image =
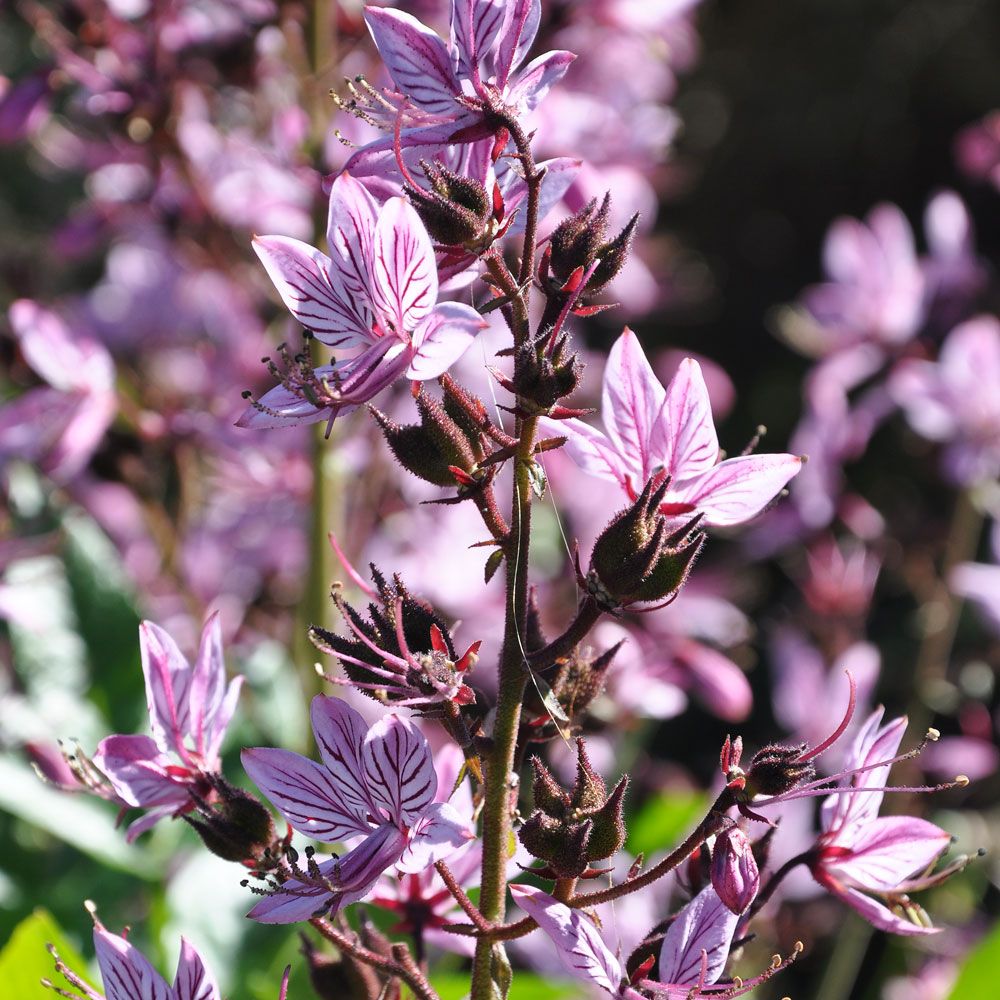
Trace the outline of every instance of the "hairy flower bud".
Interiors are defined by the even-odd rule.
[[[780,795],[789,791],[802,782],[810,780],[815,774],[815,767],[808,761],[802,761],[801,757],[806,750],[806,744],[791,747],[771,744],[758,751],[751,760],[746,773],[746,795],[749,800],[758,795]]]
[[[606,608],[613,609],[636,603],[660,601],[674,596],[684,583],[704,543],[704,536],[701,532],[692,533],[693,523],[668,536],[667,520],[658,510],[669,482],[665,477],[653,476],[634,503],[616,516],[598,537],[592,553],[590,571],[585,582],[592,595]]]
[[[607,223],[610,212],[610,194],[606,194],[599,208],[595,197],[582,209],[559,224],[553,232],[550,241],[551,252],[549,266],[554,277],[560,285],[564,285],[578,268],[588,269],[599,254],[599,250],[604,242]]]
[[[267,808],[252,795],[227,783],[220,775],[212,775],[212,789],[217,793],[218,800],[210,804],[203,800],[196,800],[197,817],[186,813],[184,818],[199,834],[203,842],[210,852],[228,861],[261,863],[277,838],[271,814]]]
[[[533,788],[535,809],[520,830],[521,841],[530,853],[547,862],[549,869],[558,877],[577,877],[585,873],[592,862],[608,858],[621,849],[626,837],[623,809],[628,777],[623,777],[609,796],[604,780],[594,770],[586,752],[584,741],[577,741],[577,776],[572,792],[565,791],[537,756],[531,761],[534,772]]]
[[[711,879],[716,892],[722,901],[733,913],[742,914],[750,905],[757,894],[760,884],[760,875],[751,843],[742,830],[734,826],[724,831],[717,836],[712,852]]]
[[[568,336],[562,335],[550,346],[550,332],[544,331],[537,339],[525,341],[515,354],[514,375],[506,387],[520,398],[534,403],[541,409],[546,411],[576,389],[583,369],[576,354],[570,351]]]
[[[493,199],[479,181],[455,173],[437,162],[422,160],[421,167],[431,186],[431,192],[406,184],[405,190],[428,232],[436,242],[449,246],[479,245],[490,240],[494,211]]]
[[[602,291],[620,272],[627,261],[639,219],[639,213],[635,213],[620,233],[610,241],[599,248],[597,254],[600,261],[587,282],[585,291],[592,294]]]
[[[418,478],[438,486],[454,486],[456,482],[455,468],[471,475],[477,470],[477,459],[482,457],[477,441],[469,436],[447,411],[446,406],[425,392],[420,392],[416,398],[416,403],[421,419],[421,424],[401,426],[373,407],[369,409],[382,430],[387,442],[400,464]]]

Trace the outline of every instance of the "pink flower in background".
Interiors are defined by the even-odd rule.
[[[937,362],[906,358],[897,365],[890,378],[890,391],[915,431],[930,440],[947,442],[944,457],[945,468],[953,481],[970,485],[995,479],[1000,471],[1000,322],[993,316],[980,316],[963,323],[949,334],[943,345]]]
[[[361,715],[339,699],[316,695],[311,706],[312,725],[323,765],[286,749],[256,748],[242,751],[244,769],[293,827],[323,843],[362,838],[348,853],[303,870],[293,866],[288,877],[250,911],[250,917],[264,923],[293,923],[364,898],[388,868],[415,875],[458,850],[474,837],[469,819],[449,803],[436,800],[438,783],[428,742],[412,722],[391,713],[369,728]]]
[[[858,539],[848,538],[837,541],[831,535],[818,538],[806,552],[807,566],[801,580],[802,591],[807,603],[817,614],[855,618],[867,615],[882,561]]]
[[[120,800],[126,806],[150,810],[128,828],[127,840],[132,841],[164,817],[185,813],[192,807],[192,795],[208,800],[213,793],[207,777],[220,769],[219,751],[243,682],[239,676],[226,685],[219,616],[216,612],[205,623],[197,658],[192,668],[171,637],[157,625],[144,621],[140,627],[140,643],[152,737],[139,735],[113,735],[102,740],[92,762],[107,777]]]
[[[953,592],[976,603],[993,624],[995,629],[1000,633],[1000,520],[993,524],[991,535],[992,563],[963,563],[954,567],[948,581]]]
[[[990,112],[979,121],[963,129],[958,135],[955,141],[955,155],[960,166],[968,175],[976,179],[988,181],[1000,191],[1000,110],[995,110]]]
[[[652,476],[668,476],[670,484],[661,510],[665,515],[687,520],[701,513],[703,526],[725,527],[740,524],[759,514],[799,470],[803,460],[791,454],[741,456],[719,462],[720,451],[707,390],[697,362],[686,358],[666,390],[657,380],[634,333],[627,328],[611,350],[604,376],[601,412],[606,434],[577,419],[545,422],[546,432],[567,436],[566,450],[584,471],[599,478],[616,481],[633,501]]]
[[[328,237],[332,258],[296,239],[280,236],[257,237],[253,246],[292,315],[322,343],[358,353],[346,360],[314,369],[306,362],[297,360],[277,386],[248,408],[237,423],[248,428],[277,427],[334,419],[364,403],[405,374],[411,380],[435,379],[463,354],[486,323],[472,307],[457,303],[437,303],[438,279],[433,247],[419,216],[403,198],[393,198],[381,208],[362,185],[345,173],[335,182],[330,199]]]
[[[871,792],[846,794],[835,792],[824,801],[821,812],[821,833],[810,866],[814,879],[879,929],[906,935],[933,934],[935,928],[912,922],[894,912],[889,906],[907,904],[905,893],[929,883],[919,877],[944,851],[952,839],[946,831],[924,820],[905,816],[877,817],[892,762],[906,726],[906,718],[899,718],[881,726],[883,711],[880,707],[867,718],[844,762],[844,771],[869,768],[849,778],[851,788],[872,788]]]

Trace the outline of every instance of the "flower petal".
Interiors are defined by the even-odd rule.
[[[337,177],[331,188],[328,211],[327,237],[332,259],[331,281],[347,308],[355,328],[366,331],[368,337],[373,326],[374,314],[371,301],[372,275],[372,263],[379,206],[369,190],[345,170]]]
[[[453,69],[451,55],[442,39],[413,16],[403,11],[371,7],[366,7],[364,17],[376,46],[398,90],[422,109],[431,113],[446,115],[459,110],[454,97],[461,93],[461,87]]]
[[[668,452],[661,460],[669,473],[678,480],[685,480],[702,474],[715,467],[719,457],[719,444],[714,424],[709,393],[699,363],[693,359],[684,358],[667,389],[662,419],[669,439]]]
[[[336,277],[331,260],[319,250],[297,239],[281,236],[263,236],[253,239],[253,247],[284,303],[295,319],[324,343],[339,348],[353,347],[369,341],[371,325],[357,304],[367,302],[367,296],[360,299],[349,298]]]
[[[389,199],[380,213],[375,233],[373,256],[373,299],[385,320],[392,324],[396,335],[402,339],[416,330],[419,324],[430,315],[436,303],[438,288],[436,264],[432,243],[420,218],[406,199],[398,197]]]
[[[219,612],[214,612],[204,626],[189,688],[190,734],[194,739],[196,748],[208,767],[212,767],[235,704],[243,678],[236,679],[227,691],[225,681],[225,668]]]
[[[201,957],[188,940],[181,937],[181,950],[174,985],[176,1000],[222,1000],[219,988],[214,978],[206,968]]]
[[[107,1000],[176,1000],[168,984],[155,970],[143,954],[123,937],[112,934],[99,926],[94,929],[94,944]]]
[[[576,57],[572,52],[557,50],[542,54],[514,75],[511,81],[507,94],[507,103],[523,112],[529,112],[535,109],[545,96],[550,88],[562,78]]]
[[[336,842],[353,835],[370,833],[371,825],[366,819],[366,811],[344,795],[344,784],[327,768],[297,753],[277,748],[252,748],[243,751],[241,757],[245,771],[294,828],[321,842]]]
[[[828,886],[831,892],[852,908],[877,929],[901,935],[914,936],[938,933],[940,928],[923,926],[911,922],[891,912],[884,904],[854,888]]]
[[[487,323],[472,307],[458,303],[440,303],[413,336],[414,348],[406,375],[409,379],[421,381],[437,377],[442,374],[465,353],[478,333],[487,327]]]
[[[183,808],[189,801],[189,787],[192,776],[180,774],[170,757],[160,752],[158,746],[150,737],[139,735],[114,735],[101,740],[93,759],[95,764],[109,779],[115,791],[127,805],[139,807],[166,806],[174,810]]]
[[[521,64],[534,41],[541,20],[541,0],[514,0],[506,4],[506,17],[496,55],[496,64],[497,86],[503,89],[507,84],[511,72]]]
[[[458,75],[469,80],[480,74],[481,61],[489,52],[505,20],[506,0],[453,0],[450,20],[452,52]]]
[[[685,906],[670,925],[663,940],[659,962],[659,975],[662,982],[687,986],[697,984],[701,975],[703,951],[707,956],[707,969],[704,980],[705,985],[715,984],[724,970],[739,917],[727,908],[710,884]]]
[[[617,450],[605,434],[578,419],[556,420],[541,418],[540,426],[544,433],[567,438],[564,449],[583,472],[596,477],[618,483],[624,487],[626,481],[633,472],[633,468]]]
[[[447,803],[436,802],[430,806],[414,831],[399,862],[396,867],[400,872],[418,874],[433,865],[436,861],[444,859],[464,846],[468,845],[475,835],[472,825],[455,807]]]
[[[802,458],[789,454],[766,454],[744,456],[726,460],[696,479],[675,483],[670,492],[670,498],[689,503],[698,511],[704,513],[704,526],[725,527],[740,524],[758,515],[767,505],[798,472],[802,465]]]
[[[556,945],[558,958],[568,973],[578,980],[595,985],[617,997],[622,975],[621,965],[616,957],[605,944],[596,928],[581,911],[572,909],[541,890],[514,882],[509,887],[516,904],[535,920]]]
[[[377,811],[377,803],[369,791],[364,775],[362,749],[369,731],[368,724],[362,716],[342,699],[319,695],[313,698],[310,710],[312,725],[318,749],[322,759],[338,787],[343,806],[352,813],[364,817]]]
[[[175,752],[182,756],[186,754],[185,737],[191,733],[190,688],[193,677],[190,666],[172,638],[165,630],[148,620],[140,623],[140,650],[152,734],[161,750]]]
[[[437,780],[428,743],[413,723],[393,714],[384,718],[371,727],[361,749],[364,779],[373,801],[387,812],[392,821],[398,825],[411,826],[427,812],[437,790]]]
[[[621,463],[629,469],[634,490],[640,492],[665,455],[667,446],[666,433],[661,414],[665,398],[665,391],[650,366],[636,335],[627,327],[612,347],[604,374],[602,398],[602,417],[611,443],[617,452]]]

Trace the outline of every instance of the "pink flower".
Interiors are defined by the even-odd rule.
[[[836,791],[824,801],[821,812],[821,834],[810,866],[814,879],[879,929],[906,935],[933,933],[937,929],[907,920],[875,897],[881,897],[898,910],[906,910],[910,905],[905,893],[931,883],[918,877],[945,851],[951,839],[947,832],[925,820],[905,816],[877,817],[885,784],[906,725],[906,718],[898,718],[881,727],[883,711],[880,707],[866,720],[845,760],[845,770],[866,769],[854,774],[847,783],[853,788],[871,788],[872,792],[845,795]]]
[[[418,873],[456,851],[474,837],[468,819],[448,803],[435,801],[438,783],[428,742],[411,721],[390,714],[369,729],[362,716],[339,699],[316,695],[311,708],[312,726],[323,764],[284,749],[258,748],[243,750],[242,759],[247,773],[272,801],[290,825],[322,842],[337,842],[360,837],[361,841],[342,857],[316,863],[311,853],[305,870],[293,862],[283,877],[247,915],[263,923],[293,923],[364,898],[389,867],[405,873]]]
[[[739,917],[724,905],[710,884],[677,914],[665,934],[659,956],[659,978],[655,980],[642,979],[639,984],[665,1000],[680,1000],[695,995],[735,997],[750,992],[776,968],[750,980],[716,985],[724,970]],[[598,987],[619,1000],[644,1000],[642,996],[624,976],[621,963],[604,942],[594,924],[579,910],[572,909],[539,889],[513,883],[510,888],[517,904],[535,920],[556,946],[560,961],[566,971],[576,979]]]
[[[92,763],[106,776],[120,801],[126,806],[143,808],[150,811],[128,828],[127,838],[130,842],[165,817],[180,814],[192,809],[192,794],[205,800],[213,794],[208,777],[220,768],[219,750],[242,686],[242,677],[236,677],[226,686],[219,617],[217,612],[206,621],[196,662],[192,668],[171,637],[163,629],[148,621],[140,625],[140,645],[152,736],[114,734],[101,741]]]
[[[599,478],[614,480],[633,501],[652,476],[668,476],[670,484],[660,511],[686,521],[701,513],[704,526],[724,527],[743,523],[759,513],[798,471],[803,460],[791,454],[741,456],[719,462],[719,448],[707,389],[698,362],[685,358],[666,390],[657,380],[634,333],[627,328],[612,348],[604,374],[602,412],[606,434],[577,419],[545,422],[547,432],[568,437],[566,450],[584,471]]]
[[[937,363],[916,359],[906,359],[898,364],[889,382],[892,396],[904,410],[911,425],[919,434],[931,440],[949,442],[944,457],[946,470],[955,482],[972,484],[993,479],[1000,473],[1000,353],[1000,322],[992,316],[981,316],[959,325],[945,340]]]
[[[358,353],[348,359],[314,369],[303,359],[296,359],[277,386],[247,408],[237,424],[251,428],[278,427],[334,419],[364,403],[405,374],[412,381],[436,378],[464,353],[485,323],[472,307],[456,303],[437,303],[438,281],[433,246],[417,213],[403,198],[392,198],[381,208],[362,185],[345,173],[336,180],[330,197],[328,237],[332,258],[294,238],[278,236],[257,237],[254,247],[283,300],[295,318],[324,344]]]

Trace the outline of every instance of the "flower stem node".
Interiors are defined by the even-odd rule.
[[[695,530],[698,519],[694,519],[679,530],[668,534],[668,520],[659,510],[670,481],[663,475],[653,475],[633,504],[617,515],[598,537],[592,553],[590,570],[584,581],[585,586],[604,608],[611,611],[633,605],[672,600],[682,587],[704,543],[704,534]]]
[[[609,858],[623,846],[626,836],[623,811],[628,778],[624,776],[609,795],[605,782],[594,770],[586,753],[584,740],[577,739],[577,779],[571,792],[562,789],[551,773],[536,755],[531,761],[534,772],[533,790],[535,809],[520,831],[521,842],[531,854],[546,862],[549,873],[556,878],[574,878],[584,876],[592,862]]]

